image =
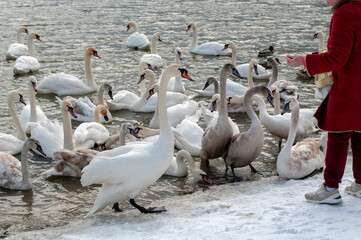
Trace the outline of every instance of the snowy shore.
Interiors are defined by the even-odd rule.
[[[351,159],[348,160],[343,181],[340,186],[343,202],[338,205],[322,205],[305,202],[304,193],[315,190],[322,183],[323,175],[319,174],[304,180],[284,180],[276,176],[265,178],[250,182],[242,182],[217,186],[213,186],[202,192],[160,200],[152,203],[153,206],[166,206],[168,212],[156,215],[147,215],[141,214],[135,209],[127,209],[119,214],[109,213],[109,207],[99,213],[95,216],[89,219],[73,222],[66,226],[38,231],[27,232],[12,236],[7,239],[62,239],[66,240],[85,239],[203,239],[211,240],[224,239],[315,239],[323,240],[330,239],[361,239],[360,217],[361,213],[361,199],[345,194],[343,188],[353,182]]]

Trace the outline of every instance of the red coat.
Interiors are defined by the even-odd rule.
[[[306,61],[307,69],[310,75],[332,71],[333,83],[329,96],[324,100],[314,115],[318,121],[318,126],[322,129],[328,131],[340,132],[356,130],[361,132],[361,2],[351,2],[343,5],[334,12],[330,25],[330,33],[327,45],[328,53],[306,55]]]

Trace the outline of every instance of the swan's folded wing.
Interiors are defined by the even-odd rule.
[[[59,73],[57,74],[52,74],[48,76],[44,77],[44,79],[39,83],[38,87],[38,91],[41,92],[48,92],[49,90],[53,92],[57,92],[61,90],[75,89],[83,87],[87,85],[82,81],[76,77],[69,74],[63,73]]]
[[[84,168],[82,172],[81,182],[83,186],[87,186],[93,184],[119,184],[130,178],[137,177],[133,175],[139,175],[145,171],[149,166],[149,160],[145,156],[150,155],[146,151],[139,146],[133,145],[133,150],[121,155],[113,157],[96,156],[89,164],[89,165]],[[135,151],[135,147],[139,147]]]
[[[150,43],[147,37],[143,34],[141,34],[137,32],[136,32],[132,34],[127,38],[126,45],[130,47],[136,47],[143,48],[149,45]]]
[[[95,105],[91,102],[87,96],[86,97],[80,98],[73,102],[72,103],[74,110],[75,113],[78,114],[85,116],[94,116]]]

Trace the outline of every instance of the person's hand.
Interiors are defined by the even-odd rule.
[[[286,55],[287,63],[289,65],[295,67],[302,65],[303,65],[303,56],[299,55]]]

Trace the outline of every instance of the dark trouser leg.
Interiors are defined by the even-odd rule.
[[[324,173],[325,186],[333,188],[338,188],[339,182],[340,184],[344,172],[347,156],[349,141],[352,132],[346,132],[344,133],[328,133],[327,148],[325,163],[326,167]]]
[[[361,132],[357,132],[353,131],[351,137],[351,144],[353,159],[353,173],[355,180],[356,183],[361,184]]]

